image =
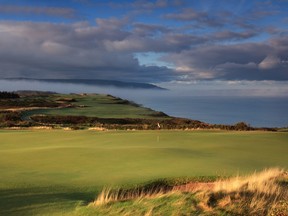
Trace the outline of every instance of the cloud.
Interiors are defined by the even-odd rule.
[[[145,36],[153,36],[159,34],[157,35],[164,33],[168,33],[172,31],[172,30],[164,26],[160,25],[154,25],[142,23],[134,23],[133,25],[134,29],[134,33],[138,35]]]
[[[122,25],[120,21],[113,20],[97,20],[97,26],[91,26],[86,23],[66,24],[37,23],[29,22],[0,22],[1,35],[0,40],[0,78],[11,77],[60,78],[90,78],[154,82],[170,80],[173,75],[172,71],[165,67],[147,67],[139,65],[138,60],[134,58],[133,53],[118,49],[109,50],[107,47],[107,41],[114,42],[121,41],[130,34],[116,27]]]
[[[259,68],[265,70],[273,69],[279,67],[281,64],[281,60],[277,57],[272,55],[268,55],[270,56],[267,56],[264,60],[259,63]]]
[[[134,0],[136,1],[127,2],[129,3],[121,2],[122,3],[109,2],[109,6],[110,5],[114,7],[130,7],[135,9],[146,10],[153,10],[157,9],[166,8],[170,6],[177,7],[182,6],[186,3],[185,2],[184,0],[153,0],[149,1],[143,0]]]
[[[166,0],[147,1],[143,0],[137,0],[135,1],[131,3],[130,2],[130,6],[132,6],[134,8],[145,10],[150,10],[159,8],[163,8],[168,6],[168,1]]]
[[[96,18],[96,23],[98,26],[98,27],[103,29],[103,28],[111,30],[116,29],[120,29],[126,25],[127,23],[128,21],[129,23],[129,18],[126,17],[122,19],[110,18],[111,19]]]
[[[211,45],[201,46],[187,50],[182,51],[179,53],[170,53],[161,59],[174,63],[176,69],[184,80],[203,79],[239,80],[288,80],[288,63],[287,65],[288,53],[287,38],[279,38],[269,41],[265,41],[262,43],[249,43],[229,45]]]
[[[226,30],[224,31],[215,32],[215,33],[211,35],[211,39],[216,40],[241,40],[251,38],[259,34],[255,31],[250,30],[250,31],[235,32],[228,30]]]
[[[120,27],[117,28],[117,31],[109,31],[112,35],[116,34],[120,36],[122,32],[123,37],[117,39],[105,40],[104,44],[108,50],[112,51],[133,52],[178,52],[184,49],[188,49],[192,46],[201,44],[206,42],[208,40],[203,36],[198,36],[190,34],[178,33],[176,34],[177,30],[173,30],[161,25],[155,25],[140,23],[135,23],[130,26],[134,27],[129,31],[122,31]],[[104,24],[101,33],[104,29],[108,28],[109,24]],[[121,26],[124,28],[126,26]]]
[[[235,41],[253,37],[254,32],[242,32],[222,31],[204,35],[195,35],[186,33],[177,33],[173,30],[160,25],[152,25],[141,23],[133,23],[127,31],[127,25],[132,21],[128,18],[118,19],[112,18],[110,19],[96,19],[96,25],[91,25],[86,22],[67,24],[37,23],[31,22],[0,22],[0,77],[71,78],[90,78],[124,80],[148,82],[161,82],[173,79],[178,80],[216,79],[229,80],[288,80],[287,68],[288,52],[288,41],[286,37],[280,37],[257,43],[243,43],[223,44],[218,42],[231,40]],[[167,62],[173,68],[140,65],[134,54],[148,52],[163,53],[159,60]]]
[[[1,5],[0,9],[0,13],[11,14],[26,14],[43,15],[60,17],[69,18],[74,18],[77,16],[77,12],[72,8],[60,7],[36,7],[28,6],[8,5]]]
[[[268,26],[254,25],[253,19],[238,19],[240,15],[227,12],[218,9],[211,13],[190,8],[182,9],[180,13],[170,12],[179,10],[176,5],[183,5],[183,1],[171,0],[155,1],[129,1],[120,6],[129,6],[129,13],[141,4],[145,10],[164,9],[169,14],[159,13],[159,18],[167,18],[156,20],[167,25],[145,23],[142,18],[137,20],[137,16],[129,16],[109,18],[94,18],[95,24],[83,21],[69,24],[54,23],[0,21],[0,77],[71,78],[90,78],[124,80],[148,82],[160,82],[174,80],[252,80],[287,80],[288,44],[286,29],[280,25],[273,29]],[[37,14],[42,10],[47,14],[71,17],[77,13],[73,9],[67,14],[53,11],[52,8],[44,8],[32,7],[25,10],[21,7],[8,8],[0,9],[10,13],[25,13],[30,10]],[[157,66],[146,66],[139,63],[140,55],[135,55],[136,52],[142,54],[147,52],[158,54],[160,65],[169,65],[170,68]],[[171,19],[180,21],[177,25],[169,28]],[[171,10],[166,10],[170,5],[175,5],[175,9]],[[269,32],[268,37],[263,34]],[[153,58],[151,62],[157,62]]]
[[[288,94],[288,81],[249,81],[245,80],[237,81],[228,81],[224,80],[224,81],[219,80],[213,81],[197,80],[199,81],[176,81],[163,84],[161,85],[165,88],[175,90],[168,94],[175,92],[175,96],[189,96],[193,95],[200,96],[198,95],[205,96],[240,96],[251,97],[258,96],[265,97],[282,96],[286,97]]]
[[[205,24],[204,25],[216,27],[222,26],[224,21],[223,21],[221,17],[217,15],[217,17],[213,16],[209,13],[205,11],[198,11],[192,8],[184,8],[186,9],[182,9],[180,12],[176,13],[172,13],[164,15],[164,18],[169,19],[180,21],[193,22],[198,23],[201,25]]]

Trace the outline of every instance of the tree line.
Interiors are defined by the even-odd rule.
[[[19,98],[21,97],[17,94],[12,92],[0,91],[0,99],[10,99]]]

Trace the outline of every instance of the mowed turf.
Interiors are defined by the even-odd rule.
[[[76,102],[68,102],[77,107],[60,108],[62,109],[57,108],[41,109],[38,110],[26,111],[23,116],[30,116],[35,114],[58,115],[65,116],[69,115],[74,116],[86,116],[90,117],[111,118],[153,118],[157,117],[157,112],[148,108],[143,107],[124,100],[107,95],[99,94],[77,95],[79,94],[54,94],[56,95],[51,95],[47,98],[53,101],[63,98],[68,99],[74,99]]]
[[[264,132],[189,131],[109,131],[105,132],[50,130],[52,131],[1,130],[0,138],[0,215],[78,215],[81,209],[94,199],[103,186],[114,186],[131,185],[161,178],[226,175],[244,174],[265,168],[277,166],[288,169],[288,133]]]

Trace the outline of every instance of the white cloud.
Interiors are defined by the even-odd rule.
[[[259,63],[259,68],[263,70],[271,69],[276,68],[281,64],[281,60],[277,57],[273,55],[270,55],[268,56]]]
[[[207,79],[242,80],[288,80],[288,72],[287,64],[285,64],[285,59],[287,59],[288,53],[288,46],[284,46],[288,41],[287,39],[280,38],[269,41],[265,41],[261,43],[244,43],[228,45],[221,45],[209,44],[195,47],[176,53],[169,53],[162,59],[174,63],[176,70],[185,73],[187,78],[194,79]]]

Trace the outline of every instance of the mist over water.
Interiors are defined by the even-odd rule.
[[[288,126],[288,98],[282,95],[273,97],[269,95],[265,97],[251,94],[245,97],[245,90],[238,89],[231,90],[233,97],[226,92],[229,90],[222,87],[215,87],[211,89],[207,89],[200,85],[192,87],[187,86],[183,88],[181,85],[171,86],[170,90],[165,91],[161,90],[137,89],[132,89],[116,88],[112,86],[102,87],[78,84],[56,83],[48,83],[36,81],[22,81],[24,80],[14,81],[0,80],[0,91],[34,90],[45,91],[51,91],[59,93],[92,93],[109,94],[133,101],[146,107],[161,111],[173,116],[189,118],[215,124],[234,124],[241,121],[248,123],[252,126],[259,127],[284,127]],[[253,92],[250,88],[249,93]]]

